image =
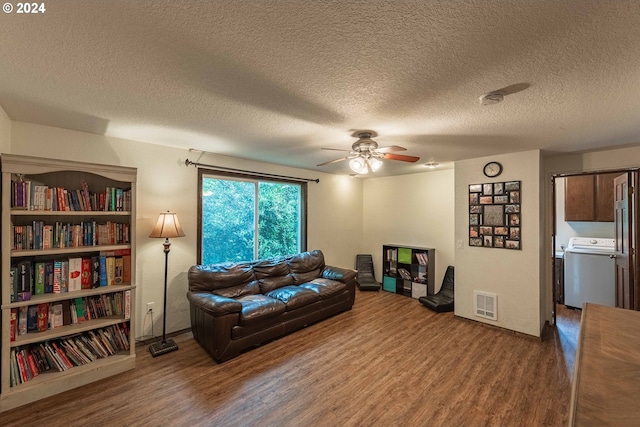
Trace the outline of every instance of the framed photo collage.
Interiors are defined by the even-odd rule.
[[[509,181],[469,185],[469,245],[473,247],[485,247],[521,250],[521,181]]]

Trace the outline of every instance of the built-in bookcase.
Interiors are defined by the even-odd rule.
[[[417,247],[403,245],[385,244],[383,248],[382,258],[383,262],[382,270],[383,274],[383,290],[415,298],[428,295],[433,295],[434,289],[435,249],[431,248]]]
[[[135,368],[135,245],[136,169],[132,168],[2,154],[1,158],[2,192],[1,235],[1,324],[2,332],[0,356],[0,412]]]

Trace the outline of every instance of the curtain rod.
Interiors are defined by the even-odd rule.
[[[273,178],[282,178],[295,181],[304,182],[312,182],[319,183],[320,180],[318,178],[314,179],[295,177],[273,174],[251,171],[225,167],[191,161],[186,158],[185,163],[186,166],[194,165],[196,167],[204,167],[220,171],[234,172]]]

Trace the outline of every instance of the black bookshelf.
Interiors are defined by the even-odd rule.
[[[384,244],[382,256],[383,263],[382,267],[383,277],[382,287],[384,291],[395,293],[414,298],[434,294],[435,262],[435,249],[431,248],[391,244]]]

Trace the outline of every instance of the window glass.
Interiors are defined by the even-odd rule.
[[[293,254],[303,251],[304,231],[304,194],[305,184],[249,179],[243,176],[238,178],[201,173],[201,191],[199,227],[200,264],[246,261]]]

